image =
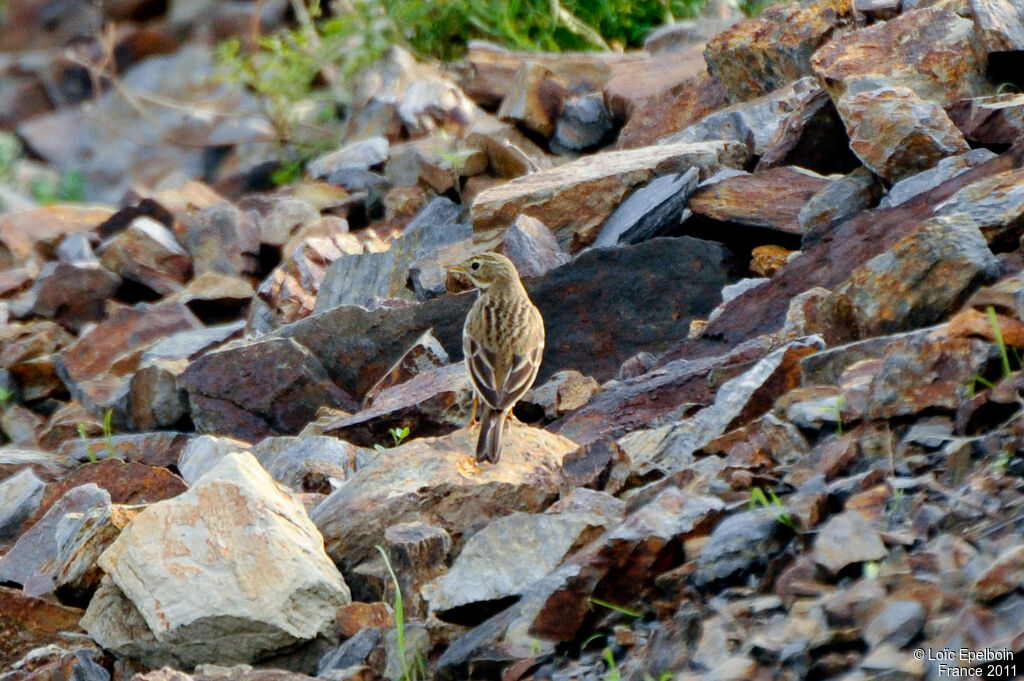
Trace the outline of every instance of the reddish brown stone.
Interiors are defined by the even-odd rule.
[[[932,214],[931,206],[941,203],[961,188],[1010,169],[1020,167],[1024,159],[1024,143],[1019,143],[1000,156],[959,175],[899,206],[860,214],[830,229],[827,239],[820,232],[806,236],[802,255],[790,262],[767,283],[736,298],[726,304],[721,315],[711,322],[705,332],[698,338],[685,342],[664,356],[662,361],[667,362],[677,358],[715,354],[757,335],[775,331],[782,326],[792,296],[816,286],[832,289],[848,277],[854,269],[890,247],[906,235],[918,229]]]
[[[377,601],[373,603],[355,602],[342,606],[337,613],[336,619],[342,638],[350,638],[364,628],[373,627],[391,628],[394,623],[394,614],[392,608],[386,603]]]
[[[964,99],[947,106],[946,110],[950,118],[967,139],[985,144],[1012,144],[1024,136],[1024,94],[1009,93],[995,96]]]
[[[605,104],[617,121],[628,121],[637,110],[646,107],[648,102],[655,102],[670,97],[693,79],[707,73],[703,56],[704,44],[697,44],[683,50],[650,57],[645,61],[628,62],[621,65],[605,86],[603,92]]]
[[[770,228],[796,235],[803,235],[798,219],[800,210],[812,196],[829,184],[829,180],[816,174],[796,168],[783,167],[746,175],[737,175],[699,189],[689,200],[688,207],[695,214],[723,221]]]
[[[188,434],[170,431],[160,431],[149,433],[115,435],[110,438],[77,438],[64,441],[57,449],[57,455],[81,462],[97,459],[115,458],[162,468],[176,466],[181,453],[191,436]]]
[[[52,205],[42,207],[10,212],[0,215],[0,264],[4,264],[5,253],[9,253],[18,261],[10,264],[19,264],[35,251],[46,258],[52,256],[61,239],[68,234],[92,230],[114,213],[111,208],[96,206],[64,205]]]
[[[784,267],[788,259],[794,252],[776,245],[770,244],[756,247],[752,250],[750,269],[754,273],[764,277],[771,277],[783,267]]]
[[[111,503],[128,505],[147,504],[173,497],[185,491],[188,487],[181,478],[164,468],[133,462],[125,462],[118,459],[105,459],[94,463],[87,463],[74,470],[71,474],[47,486],[39,507],[30,522],[35,523],[64,494],[75,487],[89,483],[94,483],[108,491],[111,497]]]
[[[984,75],[984,55],[977,47],[972,19],[962,17],[949,6],[925,8],[906,12],[890,21],[879,23],[839,37],[818,50],[810,60],[816,73],[835,102],[857,81],[870,81],[873,88],[897,86],[909,87],[921,98],[945,105],[967,97],[989,94],[993,88]]]
[[[720,83],[705,72],[682,83],[671,93],[645,101],[642,106],[636,107],[620,132],[615,148],[626,149],[648,146],[674,134],[699,121],[709,114],[724,107],[728,104],[725,92]]]
[[[811,75],[811,56],[823,44],[853,27],[852,0],[819,0],[808,5],[794,2],[769,6],[757,16],[740,22],[709,40],[705,53],[709,71],[720,81],[733,102],[747,100],[770,92],[802,77]]]
[[[670,363],[650,374],[628,379],[596,396],[586,405],[553,424],[549,429],[583,445],[591,443],[609,436],[615,437],[643,427],[685,404],[692,404],[696,407],[707,405],[713,400],[714,392],[709,379],[713,373],[718,382],[733,377],[772,349],[766,342],[753,341],[726,355],[689,362]]]
[[[78,622],[83,614],[82,610],[51,603],[39,598],[26,596],[19,590],[0,586],[0,668],[8,668],[30,650],[55,642],[60,631],[81,632]]]
[[[550,227],[562,245],[576,252],[594,241],[602,224],[627,195],[657,176],[698,167],[703,179],[724,167],[739,167],[745,161],[746,151],[739,143],[717,141],[688,144],[657,145],[645,148],[608,152],[583,158],[558,167],[524,176],[480,193],[472,206],[473,226],[476,233],[507,226],[520,214],[531,215]]]

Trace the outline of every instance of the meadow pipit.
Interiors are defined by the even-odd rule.
[[[513,407],[530,389],[536,378],[543,354],[545,336],[543,318],[528,296],[511,261],[504,256],[489,252],[471,257],[452,270],[463,272],[480,292],[467,316],[463,331],[463,346],[465,359],[476,395],[481,403],[481,426],[476,449],[477,461],[497,462],[500,456],[502,431],[505,421]]]

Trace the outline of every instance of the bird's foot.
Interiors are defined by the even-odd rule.
[[[468,426],[471,427],[477,425],[478,422],[476,417],[479,399],[478,396],[474,395],[471,416]]]
[[[459,457],[456,463],[456,470],[464,477],[472,477],[480,473],[482,469],[481,468],[474,457],[468,455],[464,455]]]

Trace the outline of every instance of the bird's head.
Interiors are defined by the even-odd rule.
[[[452,271],[461,273],[468,277],[474,286],[483,291],[495,284],[518,282],[518,273],[513,263],[505,256],[491,252],[481,253],[467,259],[460,264],[449,268]]]

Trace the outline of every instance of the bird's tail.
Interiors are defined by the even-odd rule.
[[[501,441],[504,422],[507,414],[501,411],[492,409],[484,406],[481,415],[481,424],[476,451],[476,458],[478,462],[488,461],[492,463],[497,463],[499,459],[501,450]]]

